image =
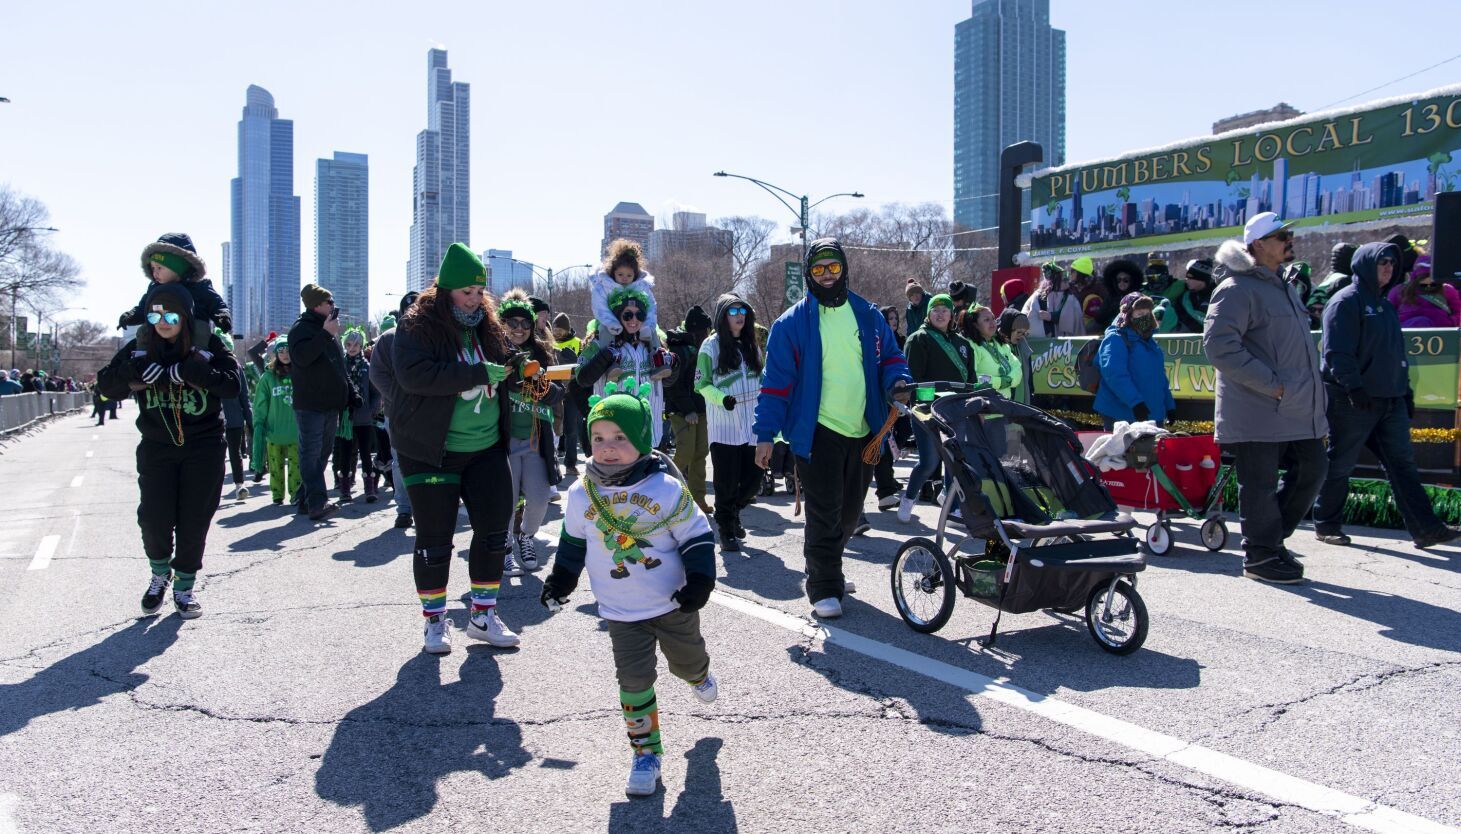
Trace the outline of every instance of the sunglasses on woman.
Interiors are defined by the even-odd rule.
[[[533,326],[532,323],[524,319],[514,317],[503,320],[504,327],[511,330],[531,330]]]
[[[829,264],[814,264],[810,269],[810,274],[814,277],[821,277],[825,274],[830,274],[834,276],[840,275],[842,271],[842,265],[838,262],[834,262]]]
[[[742,316],[747,315],[749,311],[746,307],[735,306],[727,309],[726,314],[729,316],[735,316],[739,315]]]
[[[155,312],[149,312],[146,318],[148,323],[155,326],[164,321],[167,325],[178,325],[180,322],[180,317],[178,313],[174,312],[165,312],[161,313]]]
[[[636,319],[642,322],[646,320],[647,315],[644,310],[626,310],[621,313],[620,319],[625,322]]]

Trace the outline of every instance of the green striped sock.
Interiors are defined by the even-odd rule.
[[[193,588],[196,578],[196,574],[179,571],[176,573],[172,591],[176,594],[189,591]]]
[[[627,727],[629,740],[636,755],[648,753],[663,754],[663,748],[661,743],[657,703],[653,686],[641,692],[629,692],[621,689],[621,707]]]
[[[170,573],[170,559],[164,559],[158,560],[156,559],[148,559],[152,575],[166,575]]]

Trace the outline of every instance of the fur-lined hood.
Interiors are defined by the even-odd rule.
[[[1107,291],[1108,295],[1113,301],[1117,301],[1127,293],[1135,291],[1141,291],[1145,284],[1144,270],[1131,259],[1119,258],[1108,262],[1102,270],[1101,280]],[[1117,274],[1125,272],[1132,276],[1134,283],[1132,287],[1125,291],[1119,290],[1116,286]]]
[[[1257,267],[1255,260],[1240,240],[1231,239],[1223,242],[1218,249],[1214,259],[1216,266],[1213,280],[1219,284],[1224,277],[1234,274],[1244,274],[1253,272]]]
[[[184,259],[193,269],[187,276],[181,276],[184,281],[191,282],[201,281],[206,275],[206,264],[193,248],[191,239],[187,235],[179,233],[168,233],[163,235],[156,241],[150,244],[143,250],[140,261],[143,273],[151,281],[152,275],[150,266],[152,254],[165,253]]]

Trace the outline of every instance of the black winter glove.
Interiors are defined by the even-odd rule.
[[[722,405],[726,411],[733,411],[737,403],[736,397],[728,395],[724,397]]]
[[[1413,389],[1408,389],[1405,398],[1406,410],[1409,418],[1413,420],[1416,412]]]
[[[144,359],[134,361],[134,367],[137,371],[138,379],[148,385],[154,384],[167,374],[169,368],[157,363]]]
[[[208,380],[209,364],[212,356],[207,351],[196,350],[181,363],[173,367],[177,380],[180,384],[184,382],[200,387],[205,386]]]
[[[1139,422],[1147,421],[1150,416],[1150,411],[1145,403],[1138,403],[1133,408],[1134,421]]]
[[[689,573],[686,577],[686,584],[672,595],[672,599],[681,605],[679,610],[684,613],[691,613],[702,609],[706,604],[715,585],[715,578],[698,573]]]
[[[1368,392],[1362,388],[1348,390],[1348,399],[1350,403],[1355,409],[1363,411],[1369,411],[1372,406],[1372,399]]]
[[[576,588],[579,578],[578,574],[559,565],[555,564],[550,576],[544,581],[540,599],[541,604],[548,608],[550,600],[564,605],[571,594]]]

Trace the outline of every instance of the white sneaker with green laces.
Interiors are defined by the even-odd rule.
[[[650,796],[656,793],[660,780],[660,757],[652,752],[635,755],[626,786],[626,796]]]
[[[465,632],[469,638],[485,642],[498,647],[514,647],[520,643],[520,637],[506,626],[499,617],[495,606],[471,617]]]

